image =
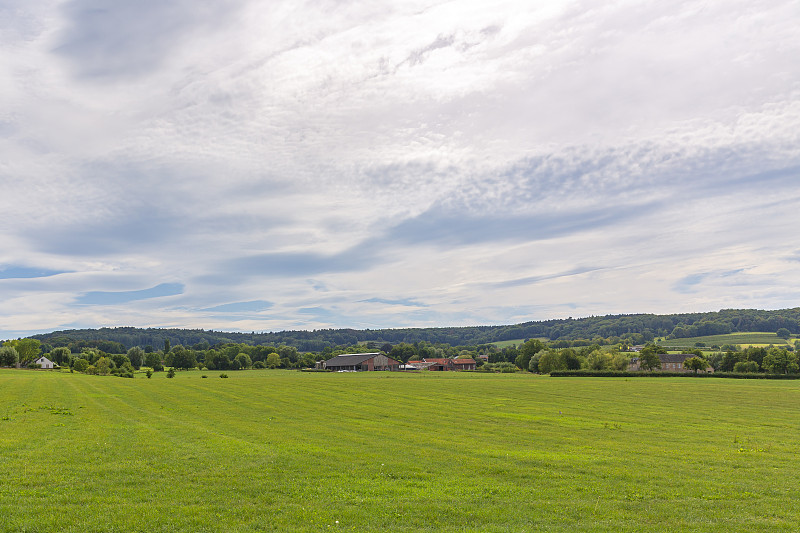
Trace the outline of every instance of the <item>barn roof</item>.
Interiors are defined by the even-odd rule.
[[[443,365],[451,364],[453,360],[446,358],[424,358],[425,363],[431,363]]]
[[[380,355],[379,351],[374,353],[350,354],[342,354],[325,361],[325,367],[340,366],[352,366],[360,364],[379,355]]]

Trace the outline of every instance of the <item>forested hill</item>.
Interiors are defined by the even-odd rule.
[[[120,343],[117,348],[149,345],[158,348],[168,339],[172,345],[193,346],[199,344],[245,343],[256,345],[291,345],[302,351],[320,351],[329,346],[344,346],[367,342],[391,343],[424,341],[454,345],[476,345],[508,340],[542,337],[550,339],[626,339],[639,343],[657,337],[681,338],[730,333],[740,331],[776,331],[780,328],[786,328],[793,334],[800,334],[800,308],[778,310],[728,309],[715,312],[662,315],[644,314],[599,316],[527,322],[516,325],[428,328],[382,329],[328,329],[308,331],[287,331],[263,333],[242,333],[195,329],[169,329],[124,327],[59,331],[32,336],[53,346],[107,343]]]

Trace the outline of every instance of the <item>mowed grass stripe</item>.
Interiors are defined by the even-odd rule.
[[[3,448],[0,529],[12,531],[319,531],[323,530],[464,531],[554,530],[567,531],[665,531],[792,530],[800,514],[793,465],[798,452],[798,385],[794,382],[664,379],[552,378],[524,375],[436,374],[308,374],[278,371],[231,372],[227,381],[215,373],[183,372],[171,381],[158,374],[151,380],[0,370],[0,393],[12,419],[0,421],[0,444]],[[72,415],[52,414],[39,406],[66,407]]]

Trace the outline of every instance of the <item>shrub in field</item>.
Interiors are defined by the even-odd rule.
[[[258,369],[265,369],[266,367],[266,365],[264,361],[258,361],[253,364],[253,368]]]
[[[207,378],[208,376],[204,374],[200,377],[203,378]]]
[[[149,379],[152,378],[153,372],[153,371],[148,369],[146,373],[146,377]]]
[[[90,365],[88,360],[81,358],[74,358],[73,361],[72,368],[77,371],[82,372],[86,372]]]
[[[167,378],[174,378],[175,375],[175,371],[174,367],[170,367],[170,368],[167,373]]]
[[[228,378],[228,375],[226,373],[222,373],[221,375],[220,373],[220,378]]]

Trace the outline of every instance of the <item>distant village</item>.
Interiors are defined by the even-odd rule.
[[[468,371],[475,370],[479,364],[476,360],[470,357],[458,358],[423,358],[419,360],[409,360],[405,364],[391,358],[380,352],[353,354],[341,354],[326,360],[317,362],[316,369],[340,372],[380,371]],[[696,370],[684,365],[688,359],[696,357],[695,353],[684,353],[680,354],[656,354],[658,358],[658,365],[654,368],[650,367],[644,368],[640,357],[631,357],[627,370],[633,372],[645,370],[658,370],[670,372],[688,372]],[[633,346],[631,352],[636,353],[640,352],[644,346]],[[479,355],[482,364],[488,362],[488,355]],[[710,365],[701,370],[707,372],[715,372]]]

